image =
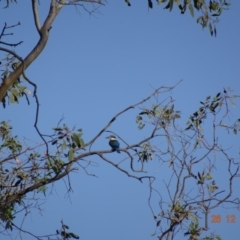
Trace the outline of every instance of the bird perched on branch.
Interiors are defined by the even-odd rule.
[[[120,153],[119,147],[120,145],[118,141],[117,141],[115,136],[113,135],[111,135],[105,138],[109,139],[109,144],[113,151],[118,151],[116,152]]]

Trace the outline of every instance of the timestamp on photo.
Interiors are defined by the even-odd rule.
[[[226,222],[231,224],[235,224],[237,219],[236,220],[236,215],[232,214],[227,215],[217,214],[213,214],[211,217],[211,223],[219,223]]]

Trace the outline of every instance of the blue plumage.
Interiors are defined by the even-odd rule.
[[[109,144],[113,150],[114,151],[118,151],[116,152],[120,153],[119,147],[120,145],[118,141],[117,141],[115,136],[112,135],[106,138],[110,139],[109,140]]]

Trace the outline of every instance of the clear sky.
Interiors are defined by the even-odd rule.
[[[128,7],[123,0],[109,1],[107,5],[99,9],[99,14],[90,16],[82,9],[69,6],[63,8],[52,27],[49,41],[44,51],[26,72],[28,77],[38,85],[38,94],[40,101],[39,127],[43,133],[50,133],[52,128],[56,126],[61,117],[64,116],[64,122],[71,126],[76,126],[83,129],[85,142],[89,141],[114,115],[126,107],[143,99],[159,86],[172,86],[182,79],[184,81],[172,92],[176,108],[182,111],[182,123],[186,123],[188,118],[199,106],[199,102],[209,95],[214,95],[226,87],[234,89],[236,94],[240,94],[240,28],[239,1],[233,1],[230,10],[224,11],[217,26],[217,37],[211,37],[207,29],[202,29],[190,15],[188,11],[182,16],[176,8],[170,13],[161,6],[154,5],[153,10],[148,10],[146,1],[131,0],[132,7]],[[74,191],[70,199],[66,197],[66,189],[63,181],[55,184],[53,190],[47,197],[42,217],[37,211],[33,211],[25,223],[25,228],[41,235],[54,232],[60,225],[61,218],[70,228],[84,240],[126,240],[135,239],[142,240],[155,239],[151,235],[155,229],[155,223],[147,203],[149,190],[146,182],[142,184],[118,171],[97,158],[93,158],[99,165],[89,170],[99,178],[88,177],[82,170],[71,174],[71,182]],[[33,20],[30,1],[20,1],[7,9],[1,9],[0,22],[2,27],[5,21],[10,25],[20,21],[21,25],[13,30],[15,36],[5,38],[5,41],[24,41],[15,51],[24,58],[34,46],[38,39]],[[33,128],[35,103],[31,98],[31,106],[27,106],[25,101],[21,100],[20,105],[9,105],[5,110],[1,110],[0,121],[9,119],[14,127],[15,134],[39,142],[41,142]],[[224,220],[219,224],[211,224],[212,230],[222,235],[224,239],[233,240],[239,231],[240,214],[230,209],[215,210],[214,214],[221,214]],[[128,115],[110,128],[133,142],[141,135],[134,124],[136,112],[132,115]],[[159,170],[160,164],[154,159],[151,167],[160,180],[169,177],[163,170]],[[46,13],[49,1],[40,1],[40,12],[42,22]],[[94,145],[94,149],[109,149],[108,142],[103,138]],[[230,214],[236,214],[236,224],[227,224],[224,217]],[[232,119],[239,118],[240,112],[240,102],[237,100],[237,108],[232,110]],[[239,145],[239,136],[231,136],[231,142]],[[229,142],[227,133],[222,144]],[[113,153],[112,158],[121,157]],[[177,239],[184,239],[181,233]],[[28,236],[24,239],[32,239]]]

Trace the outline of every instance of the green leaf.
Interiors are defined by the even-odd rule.
[[[158,5],[159,5],[167,1],[168,0],[159,0],[157,4]]]
[[[198,24],[202,19],[202,16],[201,16],[199,17],[198,17],[196,21],[197,21]]]
[[[165,8],[163,9],[170,9],[168,10],[172,11],[174,0],[169,0],[169,1]]]
[[[71,147],[68,153],[68,160],[71,161],[74,159],[74,149]]]
[[[15,88],[13,88],[9,91],[11,91],[11,93],[17,97],[19,97],[19,93],[17,89]]]
[[[191,16],[194,17],[194,12],[193,5],[190,3],[188,7],[190,11]]]
[[[25,89],[26,91],[26,87],[24,86],[19,85],[18,88],[19,91],[23,92]]]
[[[64,139],[61,146],[61,148],[63,151],[66,150],[66,141]]]
[[[180,0],[174,0],[174,1],[179,7],[180,4]]]
[[[212,103],[209,109],[213,112],[215,112],[215,110],[219,105],[219,103],[217,102],[213,104]]]
[[[56,144],[58,140],[57,139],[53,141],[52,144],[53,145],[55,145]]]
[[[73,132],[72,139],[74,142],[76,146],[78,146],[79,149],[81,146],[80,139],[78,135],[74,133]]]
[[[69,235],[70,236],[75,239],[79,239],[79,236],[75,234],[70,232]]]
[[[144,128],[145,124],[144,125],[141,121],[139,125],[138,126],[139,131],[140,130]]]
[[[201,1],[197,0],[194,0],[194,7],[198,10],[200,10],[202,4]]]
[[[9,97],[10,102],[12,103],[16,103],[15,98],[15,96],[11,93]]]
[[[153,5],[152,0],[148,0],[148,4],[149,8],[153,8]]]
[[[136,116],[136,123],[137,123],[142,120],[142,117],[140,116]]]
[[[212,178],[211,174],[209,173],[206,174],[206,179],[209,180],[213,179]]]
[[[82,148],[83,148],[85,144],[82,138],[78,139],[80,140],[80,144]]]
[[[64,129],[60,128],[51,128],[55,131],[62,131]]]
[[[234,101],[230,98],[229,99],[233,107],[237,106],[236,105]]]
[[[69,229],[69,227],[68,226],[64,224],[63,226],[67,229]]]

